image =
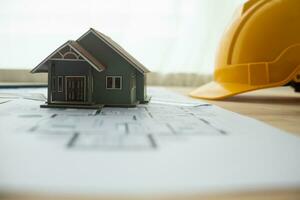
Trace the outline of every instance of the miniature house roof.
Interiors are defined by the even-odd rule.
[[[97,59],[90,53],[79,44],[80,40],[82,39],[90,33],[93,33],[96,37],[107,45],[135,68],[141,73],[145,73],[150,72],[146,67],[139,62],[119,45],[110,38],[102,33],[92,28],[83,35],[76,41],[69,41],[64,44],[57,49],[45,59],[37,66],[31,71],[33,73],[48,72],[48,65],[47,60],[71,60],[86,61],[94,68],[99,72],[105,70],[106,67]]]
[[[48,66],[46,62],[49,60],[81,60],[86,61],[94,68],[98,71],[103,71],[106,67],[102,64],[87,51],[82,47],[75,41],[74,41],[69,40],[71,41],[69,41],[65,43],[57,49],[45,59],[37,66],[30,73],[48,72]]]
[[[97,36],[97,38],[104,42],[106,44],[113,50],[117,53],[133,66],[139,71],[143,73],[146,73],[151,72],[145,66],[138,61],[131,55],[118,44],[109,37],[102,33],[92,28],[89,28],[91,29],[82,36],[76,41],[79,41],[84,38],[84,37],[90,33],[92,33]]]

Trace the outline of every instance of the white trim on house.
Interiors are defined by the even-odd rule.
[[[51,90],[54,92],[58,91],[57,90],[57,77],[56,76],[52,76],[51,79]]]
[[[122,90],[123,81],[122,76],[106,76],[105,81],[106,79],[106,83],[105,83],[107,91],[108,90]],[[107,85],[108,78],[112,78],[112,87],[110,88],[107,87],[108,83]],[[121,79],[120,80],[120,88],[116,88],[116,87],[115,83],[117,78]]]
[[[85,60],[81,59],[64,59],[56,58],[52,58],[48,60],[54,60],[55,62],[55,60],[59,61],[63,60],[64,61],[78,61],[87,62]]]
[[[94,64],[86,57],[71,45],[71,41],[69,41],[65,43],[57,49],[46,58],[36,67],[31,71],[31,73],[42,72],[47,72],[49,67],[44,64],[49,60],[62,60],[75,61],[73,60],[80,61],[85,61],[89,63],[93,68],[100,72],[101,71],[104,69],[100,70],[99,67]],[[66,59],[52,58],[54,55],[58,53],[63,57],[66,55],[64,54],[63,54],[59,51],[66,47],[67,46],[68,46],[81,57],[84,59],[85,60],[83,60],[78,57],[78,59]]]
[[[66,59],[66,56],[71,55],[72,55],[76,58],[73,60],[80,60],[78,55],[73,52],[69,51],[70,52],[67,52],[64,54],[62,59]],[[70,58],[69,57],[69,59],[70,59]],[[82,59],[81,58],[81,60],[82,60]]]
[[[57,79],[57,92],[63,92],[63,86],[64,82],[63,84],[64,80],[63,82],[63,76],[58,76]]]
[[[71,46],[70,47],[83,58],[95,69],[99,72],[103,70],[99,70],[99,68],[93,64],[93,63],[88,60],[90,59],[88,59],[82,54],[77,50]]]
[[[80,60],[85,61],[82,57],[73,50],[70,45],[66,45],[62,47],[58,50],[58,52],[53,55],[49,60],[70,60],[68,61],[75,60]],[[61,52],[64,48],[66,48],[67,46],[69,50],[66,52],[65,53]],[[73,58],[65,58],[69,55],[73,55],[75,57]],[[57,53],[60,57],[61,58],[54,57]]]

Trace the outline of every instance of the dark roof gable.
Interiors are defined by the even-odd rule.
[[[78,42],[90,33],[92,33],[97,36],[98,40],[99,39],[106,44],[114,51],[118,54],[128,62],[139,71],[142,73],[145,73],[150,72],[145,66],[138,61],[131,55],[118,44],[109,37],[98,31],[92,28],[88,31],[77,40]]]

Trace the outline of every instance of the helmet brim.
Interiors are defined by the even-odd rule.
[[[227,83],[220,83],[213,81],[211,82],[206,84],[198,88],[190,93],[189,95],[195,98],[207,99],[210,100],[219,100],[236,95],[242,93],[253,90],[254,88],[250,86],[245,84]]]

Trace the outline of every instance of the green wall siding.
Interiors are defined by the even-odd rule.
[[[101,63],[105,65],[106,69],[102,72],[98,73],[94,69],[94,81],[95,85],[94,98],[98,101],[105,104],[134,104],[142,97],[137,94],[137,90],[135,87],[137,84],[135,79],[139,76],[143,76],[143,74],[139,72],[129,63],[126,60],[113,50],[106,44],[97,38],[93,33],[89,33],[89,34],[79,41],[78,41],[81,46],[87,50],[96,58],[101,61]],[[105,76],[122,76],[122,90],[106,90]]]
[[[117,53],[113,50],[106,44],[97,38],[93,33],[89,33],[89,34],[79,41],[77,42],[85,49],[96,58],[101,61],[101,63],[105,65],[107,68],[124,67],[132,68],[132,66]]]
[[[140,73],[137,73],[136,76],[136,80],[137,88],[136,86],[137,93],[136,91],[137,95],[137,99],[141,102],[143,102],[146,98],[147,97],[146,90],[146,76]]]
[[[87,62],[81,61],[50,61],[48,65],[52,68],[49,71],[50,76],[48,81],[50,86],[50,90],[52,91],[52,94],[49,93],[49,98],[52,96],[52,101],[65,101],[65,77],[68,76],[84,76],[86,77],[85,88],[86,91],[85,98],[87,102],[91,102],[92,100],[90,95],[91,79],[90,73],[91,67]],[[63,77],[63,82],[62,89],[64,89],[60,92],[58,92],[58,78],[59,76]],[[54,78],[56,79],[56,88],[52,88],[53,77]],[[51,99],[49,99],[48,98],[48,102],[51,102]]]
[[[120,69],[112,68],[111,68],[99,73],[94,70],[93,77],[94,85],[94,89],[93,96],[96,102],[98,102],[107,105],[120,105],[135,104],[137,100],[136,101],[135,95],[131,93],[136,91],[131,90],[133,88],[130,77],[134,74],[132,70],[133,69],[127,69],[124,67]],[[121,76],[122,78],[122,89],[106,89],[106,76]],[[135,77],[134,80],[135,82]]]

